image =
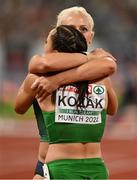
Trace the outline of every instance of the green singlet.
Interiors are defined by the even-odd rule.
[[[43,142],[47,142],[48,140],[48,138],[46,128],[44,121],[44,116],[43,118],[42,112],[38,103],[36,99],[35,99],[33,103],[33,106],[34,112],[37,122],[38,129],[40,137],[40,141]]]
[[[59,88],[56,93],[56,102],[55,111],[51,112],[42,112],[44,119],[48,136],[48,141],[50,144],[59,143],[69,143],[84,142],[82,143],[91,142],[100,142],[103,135],[106,119],[106,110],[105,108],[106,104],[105,99],[106,95],[106,91],[105,86],[101,85],[91,84],[89,86],[89,93],[88,97],[85,97],[84,103],[88,107],[84,108],[77,109],[76,104],[78,94],[76,89],[74,86],[68,85],[64,92],[63,90],[62,92],[63,88]]]
[[[82,143],[91,142],[100,142],[102,136],[104,131],[105,122],[106,118],[106,110],[103,110],[101,114],[102,122],[102,124],[97,124],[93,125],[87,124],[83,124],[65,123],[56,123],[55,120],[55,112],[42,112],[43,114],[44,120],[45,122],[48,135],[48,140],[50,144],[61,143],[73,143],[84,142]]]

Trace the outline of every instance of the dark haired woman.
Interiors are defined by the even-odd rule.
[[[116,112],[117,106],[117,100],[112,88],[108,79],[105,79],[95,84],[91,84],[87,81],[66,85],[57,89],[56,94],[56,99],[52,96],[56,93],[50,94],[42,101],[38,100],[38,104],[42,110],[41,112],[44,118],[45,123],[45,127],[47,134],[49,145],[44,167],[44,176],[46,177],[48,167],[51,180],[52,179],[107,179],[108,175],[107,170],[103,161],[101,153],[100,143],[103,133],[105,125],[106,117],[107,113],[112,115]],[[73,53],[78,52],[83,53],[87,50],[87,46],[86,41],[84,37],[81,33],[71,26],[64,26],[62,25],[52,31],[48,36],[46,49],[48,53],[52,51],[57,52],[69,52]],[[25,80],[17,96],[15,108],[17,112],[25,113],[34,100],[37,93],[37,91],[32,91],[31,86],[37,77],[37,75],[29,74]]]

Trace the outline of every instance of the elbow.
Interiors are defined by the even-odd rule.
[[[107,114],[111,116],[115,116],[113,115],[117,114],[118,107],[112,108],[113,107],[107,109]]]
[[[30,73],[34,73],[32,74],[39,73],[46,73],[47,72],[46,68],[47,70],[47,65],[43,62],[40,63],[36,66],[30,63],[28,67],[29,74]]]
[[[33,57],[32,58],[29,63],[28,67],[28,71],[31,73],[35,74],[36,73],[46,73],[48,68],[48,64],[46,59],[47,58],[43,57],[37,55]]]
[[[117,71],[117,67],[115,62],[111,64],[110,67],[110,73],[112,74],[116,72]]]
[[[115,111],[108,111],[107,114],[111,116],[114,116],[117,112],[117,110],[113,110]]]
[[[36,73],[35,70],[36,69],[32,66],[34,65],[31,65],[31,62],[28,66],[28,72],[31,73]]]
[[[109,57],[109,59],[107,58],[109,61],[108,63],[108,73],[109,75],[114,74],[117,70],[117,65],[115,61],[113,60],[109,60],[110,59]]]
[[[18,114],[23,114],[27,111],[26,110],[15,105],[14,111]]]

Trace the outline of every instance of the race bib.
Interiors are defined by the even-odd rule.
[[[105,107],[105,95],[106,91],[105,86],[101,85],[91,84],[88,88],[88,92],[89,92],[88,96],[85,96],[84,101],[80,104],[79,105],[77,100],[78,98],[78,94],[77,89],[73,86],[67,86],[63,92],[62,90],[64,89],[60,88],[58,89],[56,93],[56,103],[55,118],[55,122],[62,123],[69,123],[88,124],[96,124],[101,123],[101,112]]]
[[[46,163],[43,165],[44,180],[50,180],[50,177],[48,167]]]

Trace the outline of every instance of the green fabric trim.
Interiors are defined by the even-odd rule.
[[[39,133],[40,137],[40,141],[48,141],[48,137],[45,124],[43,115],[40,107],[36,99],[35,99],[33,103],[34,114],[35,114],[36,119]]]

